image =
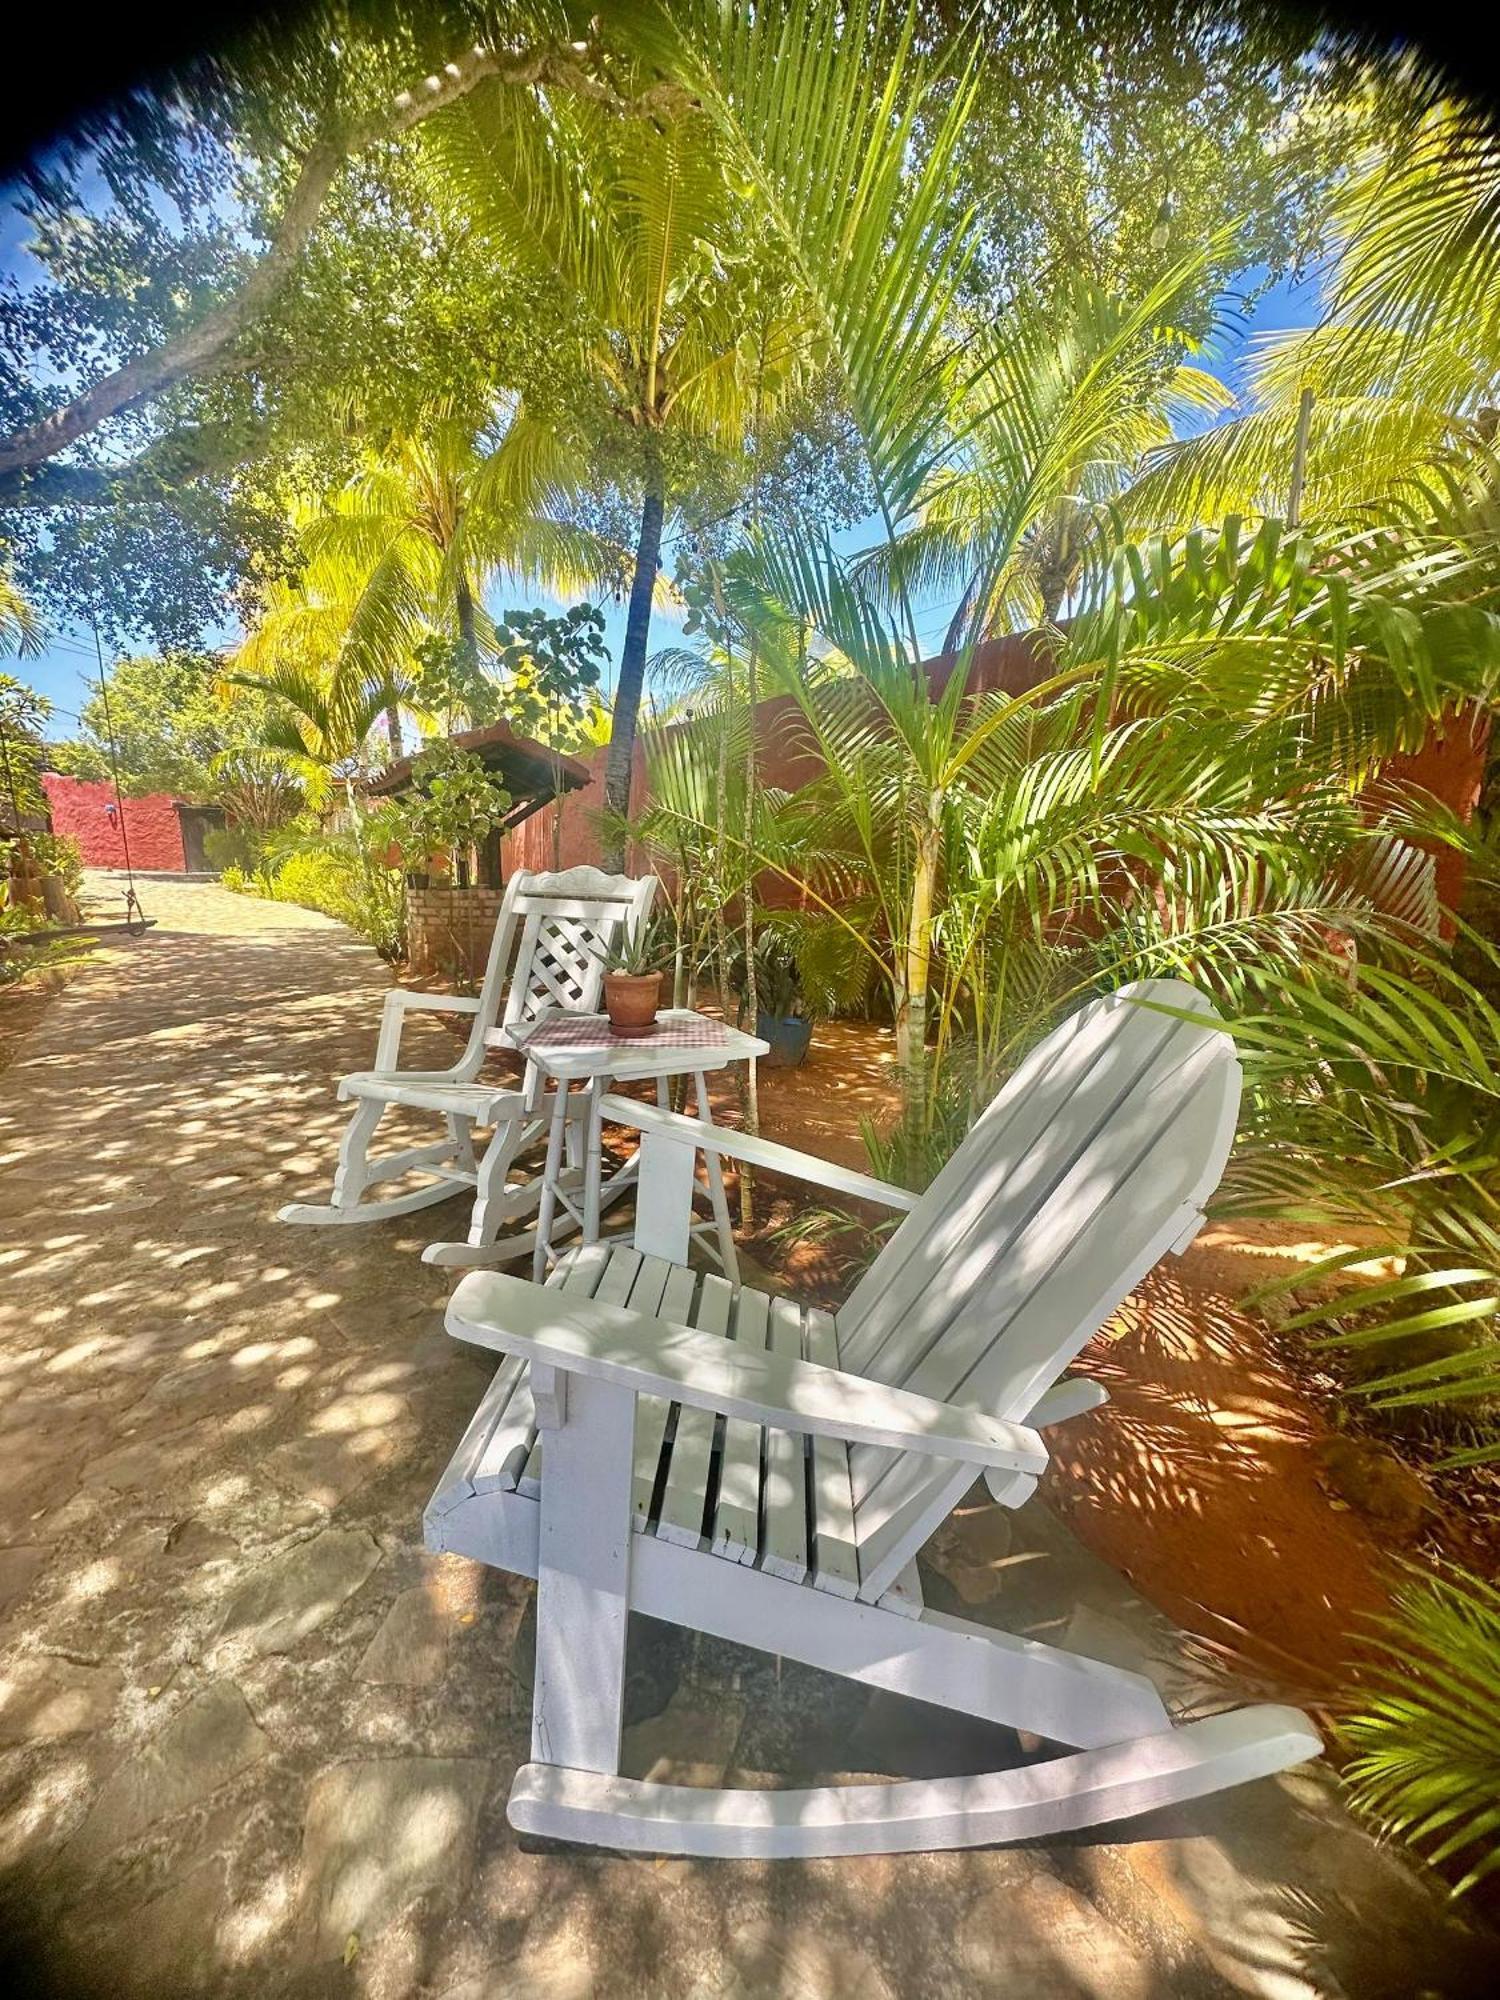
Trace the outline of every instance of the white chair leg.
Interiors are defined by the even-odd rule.
[[[739,1270],[729,1207],[723,1180],[721,1161],[717,1153],[705,1150],[704,1157],[712,1210],[716,1226],[721,1265],[725,1276],[732,1285],[739,1285]],[[704,1072],[696,1072],[696,1104],[698,1117],[709,1124],[713,1121]]]
[[[504,1222],[513,1217],[515,1192],[510,1186],[510,1171],[518,1154],[537,1130],[535,1122],[517,1117],[495,1130],[478,1166],[476,1182],[476,1197],[467,1238],[470,1245],[485,1245],[495,1241]]]
[[[555,1092],[538,1213],[532,1275],[534,1282],[541,1283],[547,1269],[556,1204],[556,1184],[562,1161],[562,1154],[567,1118],[569,1089],[566,1082],[559,1081]]]
[[[357,1105],[341,1140],[330,1205],[337,1209],[354,1208],[369,1181],[368,1146],[388,1106],[379,1101],[361,1100]]]
[[[445,1124],[454,1149],[454,1161],[459,1168],[469,1172],[477,1170],[473,1144],[473,1119],[463,1114],[445,1114]]]
[[[533,1367],[531,1381],[539,1425],[546,1439],[540,1498],[532,1755],[540,1763],[605,1774],[618,1773],[622,1726],[631,1552],[635,1399],[630,1390],[593,1378]]]

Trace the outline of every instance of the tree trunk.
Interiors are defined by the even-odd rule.
[[[622,872],[625,866],[626,842],[624,823],[629,811],[634,749],[647,652],[653,591],[657,571],[665,509],[664,487],[659,463],[653,460],[649,467],[611,727],[611,734],[605,776],[604,805],[609,816],[604,839],[604,864],[607,870]]]
[[[477,671],[479,664],[479,652],[474,601],[466,578],[460,574],[455,587],[455,602],[461,654],[466,665]]]
[[[392,760],[400,760],[404,753],[403,739],[398,705],[393,702],[387,706],[385,713]]]
[[[755,972],[754,884],[756,763],[757,627],[750,628],[746,668],[746,723],[744,827],[745,878],[742,893],[742,944],[746,967],[746,1029],[751,1036],[757,1035],[759,1024],[757,982]],[[754,1137],[759,1133],[758,1063],[755,1057],[736,1067],[744,1083],[743,1117],[746,1131]],[[753,1227],[753,1173],[748,1163],[742,1163],[739,1176],[741,1224],[747,1234]]]
[[[896,1017],[897,1059],[902,1069],[907,1115],[913,1135],[925,1132],[928,1105],[926,1040],[932,929],[941,838],[939,826],[930,822],[918,836],[905,947],[902,986]],[[934,822],[938,802],[934,801]]]

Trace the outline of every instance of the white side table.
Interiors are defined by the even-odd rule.
[[[606,1016],[554,1012],[506,1032],[505,1044],[519,1049],[539,1073],[555,1081],[533,1257],[533,1277],[539,1281],[558,1256],[551,1243],[560,1206],[579,1228],[585,1245],[599,1240],[601,1209],[624,1192],[638,1171],[635,1156],[604,1180],[600,1099],[611,1084],[654,1078],[659,1103],[666,1104],[669,1079],[680,1074],[694,1078],[698,1117],[711,1123],[706,1074],[768,1053],[768,1044],[729,1025],[684,1008],[659,1011],[655,1033],[634,1036],[614,1034]],[[580,1211],[561,1182],[570,1093],[576,1085],[588,1097]],[[726,1276],[735,1283],[739,1273],[719,1156],[705,1149],[705,1161],[719,1257]]]

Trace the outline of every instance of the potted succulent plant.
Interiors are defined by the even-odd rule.
[[[607,957],[603,981],[605,1006],[613,1032],[640,1034],[653,1029],[661,997],[661,941],[654,921],[640,925],[633,935],[626,932]]]
[[[769,1044],[766,1067],[799,1067],[806,1059],[814,1023],[807,1009],[797,958],[775,933],[765,932],[757,939],[755,953],[756,1032]],[[738,1013],[739,1025],[743,1025],[745,1010],[744,956],[742,952],[731,972],[741,997]]]

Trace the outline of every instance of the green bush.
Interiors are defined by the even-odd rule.
[[[260,858],[260,850],[254,837],[243,827],[227,825],[208,829],[202,842],[207,865],[223,874],[232,869],[237,872],[253,869]]]
[[[343,854],[330,850],[291,853],[276,870],[273,879],[274,898],[323,912],[359,930],[361,910],[357,867]]]
[[[362,858],[349,838],[335,838],[325,845],[300,848],[287,855],[268,879],[264,894],[316,910],[340,920],[372,944],[382,956],[394,961],[403,956],[405,945],[404,896],[400,874]]]
[[[1433,1864],[1457,1874],[1453,1894],[1462,1894],[1500,1868],[1500,1591],[1479,1578],[1450,1567],[1436,1576],[1414,1571],[1395,1599],[1393,1614],[1380,1622],[1381,1653],[1362,1675],[1354,1713],[1345,1717],[1341,1733],[1354,1754],[1344,1774],[1356,1803],[1378,1821],[1385,1832],[1410,1842]]]
[[[230,865],[222,868],[220,875],[221,886],[234,893],[241,894],[259,893],[259,886],[253,877],[242,866]]]
[[[79,843],[71,836],[46,833],[29,835],[32,849],[43,872],[57,877],[70,895],[76,895],[82,883],[83,863]]]

